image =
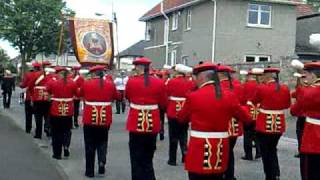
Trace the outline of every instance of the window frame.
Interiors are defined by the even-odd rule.
[[[247,15],[247,26],[250,27],[267,28],[272,28],[272,5],[262,4],[254,3],[250,3],[248,4]],[[250,12],[253,11],[258,12],[258,20],[257,24],[250,23],[249,21],[250,17]],[[261,18],[262,18],[261,14],[265,12],[269,12],[269,21],[268,25],[262,24],[261,23]],[[250,7],[252,5],[256,5],[258,6],[258,10],[251,10]],[[262,10],[261,6],[267,6],[271,9],[268,11]]]
[[[177,50],[175,49],[176,50],[172,50],[170,53],[170,62],[171,66],[175,66],[177,62]],[[173,55],[174,53],[174,57]]]
[[[151,41],[151,38],[152,34],[151,36],[152,27],[151,22],[146,22],[146,26],[145,39],[147,41]]]
[[[179,24],[179,13],[176,12],[172,14],[172,19],[171,17],[172,21],[171,26],[171,30],[174,31],[178,30]]]
[[[186,27],[185,27],[187,31],[190,30],[191,30],[192,26],[192,10],[190,7],[188,10],[187,8],[186,19]]]
[[[245,55],[244,58],[244,62],[247,63],[252,63],[267,62],[271,62],[271,56],[269,55]],[[254,57],[255,59],[255,61],[253,62],[247,62],[247,57]],[[260,61],[260,58],[266,58],[269,60],[267,61]]]

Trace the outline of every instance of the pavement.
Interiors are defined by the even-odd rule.
[[[44,157],[33,157],[39,160],[51,162],[55,165],[55,171],[57,170],[61,175],[66,177],[71,180],[87,180],[84,176],[85,159],[84,158],[84,145],[82,128],[74,129],[72,134],[71,155],[68,159],[64,159],[59,161],[54,161],[50,158],[52,154],[50,143],[50,139],[44,138],[41,140],[33,140],[31,135],[25,134],[23,133],[24,127],[24,110],[23,105],[18,104],[17,94],[15,93],[12,101],[13,103],[11,109],[5,110],[0,107],[0,114],[4,115],[10,118],[20,129],[15,131],[7,129],[6,134],[12,131],[17,133],[24,138],[29,139],[24,146],[32,146],[46,156]],[[126,114],[122,114],[120,115],[114,114],[113,123],[109,135],[109,146],[107,160],[107,172],[106,176],[93,178],[98,180],[102,179],[115,180],[127,180],[131,179],[130,170],[130,164],[128,142],[128,133],[125,129]],[[293,157],[297,150],[297,143],[295,139],[295,120],[288,120],[288,130],[284,137],[281,139],[278,148],[279,159],[281,170],[281,179],[286,180],[300,180],[299,169],[299,160]],[[157,141],[157,150],[154,159],[154,166],[157,180],[187,180],[187,175],[184,169],[183,164],[179,163],[176,167],[169,166],[166,164],[168,156],[168,135],[166,130],[165,141]],[[243,149],[242,138],[239,138],[235,150],[236,171],[235,174],[238,180],[263,180],[264,176],[262,164],[261,160],[252,161],[250,162],[241,160],[241,156],[243,156]],[[27,156],[32,157],[25,152],[20,155],[23,156]],[[31,170],[30,174],[37,174],[39,173]],[[7,127],[3,127],[0,123],[0,130]]]

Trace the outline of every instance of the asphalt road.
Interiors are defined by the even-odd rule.
[[[63,179],[63,176],[59,173],[53,160],[50,160],[48,156],[41,152],[41,151],[34,142],[32,138],[28,136],[26,136],[24,132],[12,122],[12,120],[7,117],[0,115],[0,141],[1,145],[0,152],[0,179],[3,180],[58,180]]]
[[[110,131],[109,142],[109,150],[107,158],[107,175],[104,177],[96,177],[97,180],[103,179],[114,180],[127,180],[131,179],[130,170],[130,166],[128,146],[128,134],[125,130],[126,113],[119,115],[114,115],[113,123]],[[84,176],[84,164],[85,166],[84,152],[83,133],[81,128],[73,130],[71,149],[71,158],[60,161],[54,161],[57,167],[63,170],[71,180],[87,180]],[[186,180],[187,178],[183,165],[181,163],[175,167],[169,166],[166,164],[168,156],[168,136],[166,131],[165,141],[159,142],[157,144],[157,150],[154,159],[154,164],[157,180]],[[281,180],[300,180],[299,169],[299,160],[293,157],[296,152],[297,146],[295,139],[282,138],[278,147],[279,151],[279,159],[281,170]],[[240,138],[235,149],[236,171],[236,176],[238,180],[264,180],[264,175],[261,160],[249,162],[241,160],[241,155],[243,157],[242,138]],[[23,106],[18,104],[16,98],[14,98],[12,108],[8,110],[0,112],[9,116],[17,123],[20,128],[24,128],[24,123]],[[52,154],[49,139],[44,138],[42,141],[34,141],[42,152],[46,154],[49,160]],[[288,129],[286,136],[295,138],[294,129],[295,121],[288,121]],[[26,163],[24,166],[28,166]]]

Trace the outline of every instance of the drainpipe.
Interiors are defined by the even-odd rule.
[[[167,40],[164,43],[166,47],[165,63],[167,66],[168,64],[168,59],[169,43],[169,17],[165,14],[164,9],[164,3],[162,0],[161,5],[161,12],[164,17],[166,20],[165,19],[164,30],[164,35],[168,36],[163,38],[165,39],[163,40]]]
[[[216,62],[215,61],[215,54],[216,38],[216,33],[217,17],[217,2],[216,0],[212,0],[212,1],[214,4],[214,16],[213,29],[213,33],[212,48],[212,63]]]

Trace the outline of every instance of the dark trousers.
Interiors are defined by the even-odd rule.
[[[80,104],[80,100],[74,100],[74,117],[73,115],[74,122],[74,124],[77,128],[78,124],[78,120],[79,112]]]
[[[6,108],[10,108],[11,100],[12,92],[10,91],[4,91],[3,94],[3,107]]]
[[[121,95],[121,100],[117,100],[116,103],[116,113],[119,114],[120,114],[120,110],[122,110],[122,114],[123,113],[125,112],[125,108],[126,106],[125,101],[123,97],[124,97],[124,91],[123,90],[119,90],[119,91]],[[121,105],[121,109],[120,108]]]
[[[145,134],[133,133],[129,133],[129,148],[130,152],[131,170],[132,180],[153,180],[157,179],[155,177],[153,165],[153,161],[154,153],[156,149],[156,139],[157,135],[155,134]]]
[[[95,155],[97,150],[98,162],[99,166],[103,166],[104,167],[106,163],[107,150],[108,146],[108,139],[109,127],[104,127],[94,126],[84,125],[84,129],[83,127],[84,133],[85,150],[86,164],[86,175],[94,175],[95,159]]]
[[[53,155],[56,157],[61,157],[62,153],[62,149],[68,149],[70,145],[71,141],[71,135],[72,121],[72,117],[59,117],[51,116],[50,119],[52,134],[52,141]]]
[[[303,131],[306,118],[307,117],[299,117],[297,118],[296,127],[296,132],[298,143],[298,148],[300,149],[301,142],[302,138]]]
[[[189,180],[223,180],[223,174],[213,174],[207,175],[192,173],[187,174],[189,175]]]
[[[32,128],[32,122],[33,108],[31,104],[31,100],[25,100],[25,119],[26,117],[25,121],[26,119],[25,124],[25,129],[27,133],[30,133]]]
[[[48,131],[50,126],[49,125],[49,119],[48,114],[50,106],[50,102],[44,101],[37,101],[33,103],[34,105],[34,110],[36,125],[36,130],[35,137],[37,138],[41,138],[42,136],[43,121],[45,121],[45,131]]]
[[[320,165],[320,155],[318,154],[301,154],[300,157],[300,164],[301,174],[302,180],[319,180],[320,178],[320,173],[319,169]]]
[[[244,147],[245,157],[249,159],[253,159],[253,155],[252,151],[253,147],[252,143],[255,142],[256,152],[256,157],[261,155],[261,153],[259,143],[256,138],[256,134],[255,127],[254,125],[250,125],[248,126],[244,126],[244,132],[243,145]]]
[[[169,124],[169,162],[176,163],[176,159],[178,144],[179,143],[181,151],[181,152],[183,159],[185,155],[187,150],[187,143],[188,131],[188,127],[189,127],[187,123],[184,124],[180,123],[175,119],[170,119],[168,120]]]
[[[230,137],[229,140],[230,145],[229,148],[229,160],[227,169],[225,173],[225,179],[228,180],[233,180],[234,178],[234,168],[235,164],[234,159],[234,148],[236,144],[237,140],[237,137]]]
[[[160,110],[160,121],[161,125],[160,123],[161,126],[160,131],[159,135],[160,133],[160,137],[164,137],[165,129],[164,131],[165,117],[165,110],[161,109]]]
[[[280,134],[271,134],[257,133],[257,137],[260,145],[262,158],[265,176],[266,176],[266,180],[275,180],[280,177],[280,171],[277,152],[277,147],[279,140],[281,136]]]

